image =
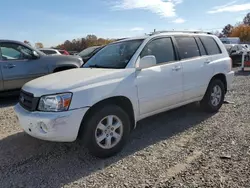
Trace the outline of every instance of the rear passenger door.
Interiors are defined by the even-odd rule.
[[[196,99],[203,96],[206,90],[209,81],[213,73],[212,58],[208,56],[206,51],[202,43],[198,37],[188,36],[176,36],[175,38],[178,51],[180,60],[182,64],[183,70],[183,101],[187,102],[189,101],[191,102]]]

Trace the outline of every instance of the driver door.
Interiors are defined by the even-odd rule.
[[[8,90],[19,89],[27,82],[33,79],[46,74],[48,71],[45,61],[42,65],[37,59],[34,59],[33,52],[34,51],[30,49],[17,43],[7,42],[3,42],[5,43],[0,43],[1,54],[0,65],[2,72],[2,77],[4,90]]]

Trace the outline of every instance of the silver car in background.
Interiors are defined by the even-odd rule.
[[[49,56],[38,50],[32,47],[21,42],[9,40],[0,40],[0,92],[11,91],[20,89],[25,83],[36,78],[52,73],[62,71],[69,69],[81,67],[83,63],[82,59],[78,56]]]

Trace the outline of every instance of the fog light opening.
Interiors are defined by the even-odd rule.
[[[48,128],[46,124],[42,122],[39,122],[38,124],[40,128],[40,130],[44,133],[48,133]]]

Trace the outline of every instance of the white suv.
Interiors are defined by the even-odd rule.
[[[19,102],[14,108],[22,127],[27,133],[34,137],[45,140],[64,142],[71,142],[79,138],[92,154],[98,157],[109,157],[120,151],[128,139],[129,134],[139,120],[189,103],[200,101],[201,107],[209,112],[217,112],[223,104],[224,97],[232,82],[235,73],[231,69],[231,61],[223,44],[216,36],[202,33],[182,32],[161,32],[141,37],[126,39],[112,43],[102,49],[85,64],[82,68],[69,70],[38,78],[24,85],[21,92]]]

